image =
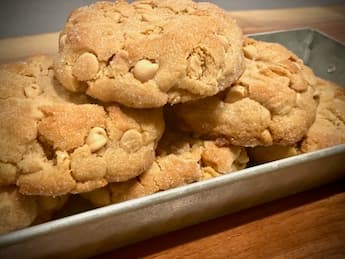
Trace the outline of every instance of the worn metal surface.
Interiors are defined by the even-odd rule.
[[[337,40],[331,38],[323,33],[316,30],[305,28],[297,30],[280,31],[269,33],[253,34],[251,37],[261,40],[272,42],[277,42],[285,46],[302,59],[303,59],[304,63],[312,68],[315,74],[325,79],[330,80],[343,86],[345,86],[345,45]]]
[[[345,177],[345,144],[322,150],[248,168],[235,173],[226,175],[132,200],[85,212],[21,230],[0,236],[0,258],[30,258],[58,256],[81,257],[93,255],[128,244],[217,217],[318,186]],[[261,39],[283,43],[298,55],[306,56],[307,62],[321,77],[326,73],[323,69],[331,64],[335,64],[336,70],[332,73],[326,72],[330,79],[344,85],[344,76],[338,71],[344,71],[344,61],[333,56],[343,57],[344,51],[343,45],[325,37],[316,31],[305,30],[282,32],[256,36]]]

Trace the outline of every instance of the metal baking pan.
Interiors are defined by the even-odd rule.
[[[0,258],[26,258],[49,257],[84,257],[97,254],[158,235],[273,200],[341,179],[345,177],[345,144],[309,153],[300,155],[248,168],[240,171],[201,182],[195,183],[136,199],[84,212],[52,221],[0,236]],[[345,57],[345,46],[317,31],[309,29],[294,30],[260,34],[251,36],[262,40],[279,42],[285,45],[303,59],[320,76],[344,85]]]
[[[301,29],[278,31],[271,33],[261,33],[249,35],[254,38],[270,42],[276,42],[285,46],[305,61],[303,62],[313,69],[314,73],[322,78],[332,81],[340,85],[345,86],[345,47],[344,43],[340,42],[333,38],[317,30],[308,28],[301,28]]]

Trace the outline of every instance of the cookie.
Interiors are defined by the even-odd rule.
[[[345,88],[319,78],[316,88],[320,95],[320,103],[317,109],[316,119],[301,144],[301,151],[304,153],[309,152],[336,145],[345,143]]]
[[[228,89],[216,96],[210,97],[190,103],[177,105],[172,108],[174,113],[182,128],[203,135],[217,137],[221,136],[226,138],[234,145],[252,147],[261,145],[266,146],[274,144],[285,145],[291,145],[301,140],[314,121],[319,97],[314,89],[316,79],[311,70],[291,52],[279,44],[263,42],[247,38],[244,43],[243,49],[245,54],[246,69],[242,76]]]
[[[13,186],[8,186],[6,187],[0,187],[0,234],[6,233],[23,228],[27,227],[33,224],[40,223],[44,222],[52,218],[53,214],[57,211],[64,205],[68,198],[68,196],[51,197],[37,196],[26,196],[19,193],[17,187]]]
[[[306,134],[300,142],[292,146],[278,146],[278,145],[267,147],[258,147],[248,150],[252,161],[258,163],[262,163],[300,154],[310,152],[329,147],[345,143],[345,88],[319,78],[318,79],[315,88],[319,93],[320,98],[320,102],[317,108],[316,119]]]
[[[150,167],[154,159],[154,151],[158,141],[164,130],[164,122],[161,109],[137,110],[111,105],[90,104],[91,100],[83,96],[72,94],[65,90],[53,77],[52,60],[47,57],[33,57],[25,63],[3,66],[0,71],[0,91],[1,95],[0,104],[0,136],[0,185],[16,184],[22,194],[35,195],[58,195],[83,192],[102,187],[111,182],[126,181],[142,173]]]
[[[59,55],[55,63],[56,77],[69,90],[76,92],[83,92],[97,99],[107,102],[114,101],[129,107],[140,108],[148,108],[161,107],[167,103],[174,104],[214,95],[226,88],[241,75],[244,69],[244,62],[242,48],[242,32],[234,20],[227,12],[209,3],[196,3],[189,0],[143,0],[130,3],[124,1],[110,2],[101,2],[77,9],[71,13],[59,38]]]
[[[157,149],[157,156],[152,166],[145,172],[139,176],[126,182],[117,183],[113,183],[103,188],[87,193],[83,193],[82,196],[90,201],[97,206],[102,206],[127,200],[151,194],[191,183],[218,176],[222,174],[230,173],[244,168],[248,161],[245,148],[232,146],[221,140],[212,141],[193,138],[185,134],[174,132],[167,132],[163,137]]]

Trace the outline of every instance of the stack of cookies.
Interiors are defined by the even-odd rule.
[[[36,56],[19,63],[0,65],[0,118],[0,234],[49,220],[63,207],[71,195],[80,195],[96,206],[102,206],[146,195],[225,174],[245,168],[250,160],[259,163],[315,150],[345,142],[345,90],[340,87],[316,77],[300,59],[281,45],[244,38],[240,28],[227,12],[209,3],[195,3],[189,0],[139,0],[130,4],[126,2],[101,2],[77,9],[71,13],[59,38],[59,51],[55,57]]]

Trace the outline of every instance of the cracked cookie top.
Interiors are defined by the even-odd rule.
[[[164,135],[159,144],[157,150],[157,155],[153,164],[148,170],[139,176],[128,181],[119,183],[112,183],[105,187],[87,193],[83,193],[82,196],[90,201],[97,206],[103,206],[109,204],[123,201],[147,195],[195,182],[218,176],[222,174],[230,173],[245,168],[248,161],[247,154],[245,148],[229,145],[227,141],[220,139],[213,141],[200,139],[191,137],[184,133],[173,131],[175,132],[167,131]]]
[[[156,145],[164,130],[164,123],[161,109],[136,110],[128,108],[122,108],[116,105],[108,105],[92,104],[90,99],[84,96],[68,92],[55,81],[52,66],[52,60],[47,57],[34,57],[25,62],[2,66],[0,70],[0,136],[0,186],[15,184],[19,187],[19,191],[24,194],[47,195],[58,195],[88,191],[104,186],[110,182],[126,181],[140,174],[149,168],[153,162]]]
[[[242,32],[234,20],[227,12],[209,3],[195,3],[189,0],[180,0],[176,1],[168,0],[141,0],[129,3],[124,1],[110,2],[100,2],[77,9],[71,13],[60,36],[59,45],[59,54],[55,64],[56,76],[63,86],[69,90],[76,92],[83,92],[95,98],[106,102],[115,101],[129,107],[140,108],[161,107],[167,103],[174,104],[214,95],[226,88],[241,75],[244,69],[242,46]]]
[[[315,121],[304,138],[300,147],[302,152],[309,152],[339,144],[345,143],[345,91],[344,87],[339,86],[331,82],[319,78],[315,87],[320,96],[320,103],[318,107]]]
[[[279,44],[263,42],[247,38],[244,43],[243,49],[245,55],[246,69],[242,76],[228,89],[216,96],[207,98],[191,103],[175,105],[173,111],[184,129],[203,135],[212,136],[224,136],[234,145],[250,147],[261,145],[267,146],[272,144],[291,145],[301,140],[314,121],[318,102],[318,95],[314,88],[316,78],[310,69],[297,57],[291,52]]]
[[[306,134],[300,142],[292,146],[280,146],[276,145],[268,147],[257,147],[253,149],[249,149],[249,153],[251,157],[251,160],[257,163],[261,163],[275,160],[291,156],[309,152],[345,143],[345,91],[344,87],[339,86],[331,82],[326,81],[318,77],[315,89],[319,92],[320,102],[317,108],[316,119]]]

